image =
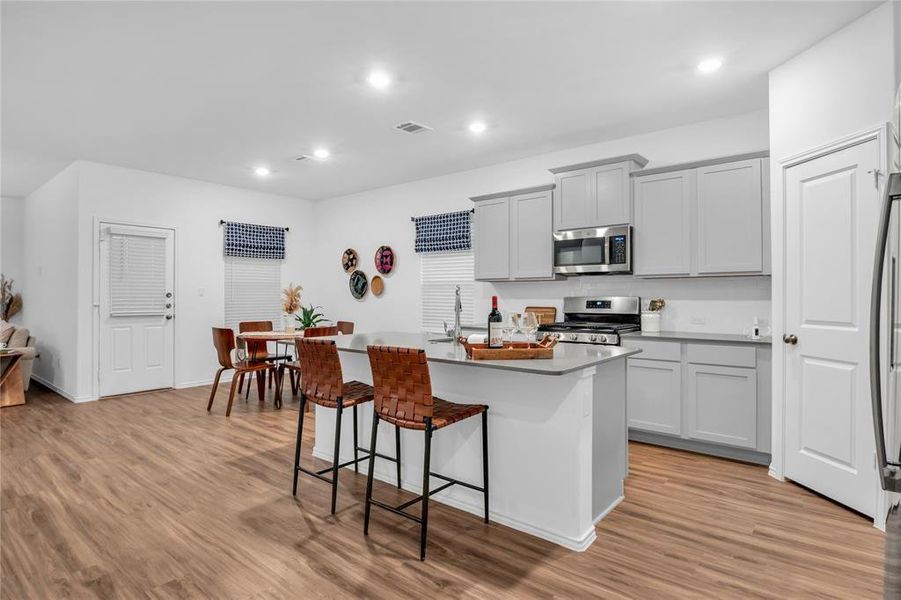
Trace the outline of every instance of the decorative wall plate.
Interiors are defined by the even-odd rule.
[[[342,258],[342,267],[346,273],[352,273],[357,269],[358,263],[358,256],[356,250],[349,248],[344,251]]]
[[[349,281],[349,288],[354,298],[359,299],[364,297],[368,289],[368,282],[366,274],[360,270],[355,270],[351,275]]]
[[[384,290],[384,281],[381,276],[377,275],[372,277],[370,284],[370,289],[373,295],[377,297],[381,295]]]
[[[391,247],[386,245],[382,245],[377,250],[375,254],[375,266],[378,272],[382,274],[388,274],[393,270],[396,260],[396,256]]]

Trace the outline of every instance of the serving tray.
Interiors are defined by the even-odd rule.
[[[518,342],[506,343],[503,348],[489,348],[487,343],[470,344],[465,338],[460,338],[459,342],[466,350],[467,356],[473,360],[517,360],[540,359],[550,359],[554,357],[554,347],[558,341],[545,337],[542,341],[535,343]]]

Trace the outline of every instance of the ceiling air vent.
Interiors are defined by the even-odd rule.
[[[408,121],[399,124],[394,127],[397,129],[408,133],[415,134],[433,130],[428,126],[418,123],[412,121]]]

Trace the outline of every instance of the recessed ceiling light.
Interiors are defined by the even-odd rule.
[[[485,123],[481,121],[473,121],[468,126],[469,131],[474,134],[480,134],[484,133],[487,127]]]
[[[324,148],[316,148],[313,153],[314,157],[318,159],[326,159],[330,156],[330,152]]]
[[[266,177],[270,175],[272,171],[268,167],[264,166],[259,166],[254,169],[255,175],[262,177]]]
[[[711,57],[703,60],[699,63],[697,67],[700,72],[706,74],[712,73],[718,70],[722,65],[722,59],[717,57]]]
[[[386,72],[379,70],[375,70],[370,72],[367,78],[367,82],[373,87],[380,90],[386,89],[392,82],[391,76]]]

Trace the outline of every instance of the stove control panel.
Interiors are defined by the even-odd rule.
[[[560,342],[567,343],[581,343],[599,345],[619,345],[619,336],[615,334],[602,334],[579,332],[554,332],[549,334],[554,339]]]

